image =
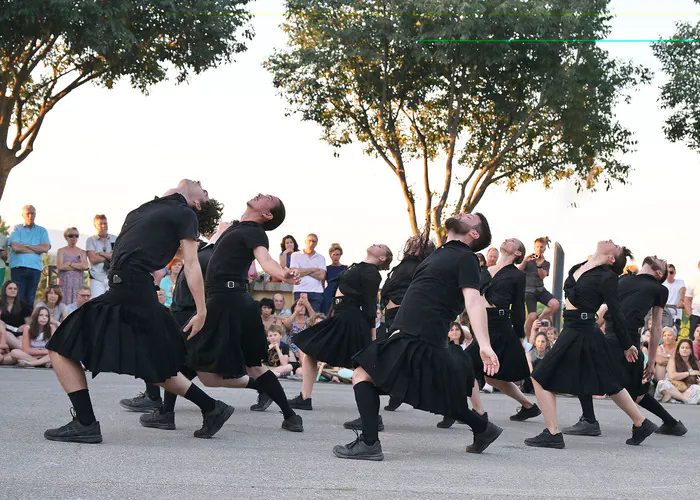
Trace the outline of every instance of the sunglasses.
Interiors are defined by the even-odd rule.
[[[80,236],[77,234],[67,234],[66,236],[69,238],[77,238]]]

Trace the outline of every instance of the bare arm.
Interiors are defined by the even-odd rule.
[[[606,304],[602,304],[597,313],[598,318],[597,318],[596,322],[598,326],[602,328],[602,327],[605,323],[605,319],[604,316],[608,309],[607,305]]]
[[[259,246],[254,249],[254,256],[265,272],[269,274],[272,277],[284,282],[292,284],[299,284],[299,276],[298,269],[289,270],[284,268],[270,256],[269,251],[263,246]]]
[[[106,260],[104,256],[103,257],[102,252],[98,252],[93,250],[88,250],[87,253],[88,258],[92,266],[93,265],[94,266],[98,264],[102,263]]]
[[[686,292],[686,287],[682,287],[680,290],[680,297],[679,302],[677,305],[678,309],[679,308],[683,307],[684,303],[684,300]]]
[[[195,302],[196,308],[196,313],[184,328],[183,331],[187,332],[191,330],[188,340],[198,333],[203,326],[206,318],[206,308],[204,290],[204,283],[197,255],[198,247],[197,241],[193,239],[183,239],[180,244],[182,251],[184,267],[183,267],[189,288]]]
[[[465,303],[465,308],[469,318],[472,328],[472,333],[479,344],[481,357],[484,362],[484,370],[486,374],[490,376],[498,372],[498,360],[497,356],[491,347],[487,324],[487,316],[484,301],[478,289],[472,288],[463,288],[463,295]]]
[[[64,259],[64,251],[61,247],[57,252],[56,261],[56,266],[58,271],[68,271],[73,270],[70,264],[72,263],[65,264]]]
[[[685,296],[684,305],[685,311],[689,318],[692,314],[692,297],[688,296]]]
[[[310,276],[320,281],[326,280],[326,274],[327,274],[325,269],[313,268],[294,268],[299,273],[299,277]]]
[[[32,356],[45,356],[49,352],[45,349],[37,349],[31,347],[29,327],[26,324],[23,328],[22,343],[22,350],[26,353]]]
[[[17,242],[11,242],[11,248],[14,253],[22,254],[35,253],[34,251],[29,248],[29,245],[22,244]]]
[[[652,308],[652,323],[650,333],[649,345],[651,346],[658,345],[661,338],[662,330],[662,324],[663,308],[656,306]],[[648,358],[644,373],[644,379],[647,380],[653,377],[658,349],[648,349]]]

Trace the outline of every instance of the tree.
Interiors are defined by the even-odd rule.
[[[421,167],[423,210],[422,231],[434,229],[440,242],[444,234],[442,224],[446,214],[475,210],[489,186],[504,183],[511,191],[524,182],[541,181],[548,187],[557,179],[568,179],[580,188],[594,189],[599,182],[609,189],[616,182],[625,182],[630,167],[619,158],[635,146],[630,132],[613,119],[613,108],[628,89],[649,79],[645,69],[611,59],[605,51],[593,43],[560,42],[540,43],[541,39],[601,39],[609,32],[608,0],[575,1],[571,0],[482,0],[474,3],[457,0],[288,0],[284,29],[288,35],[288,48],[276,51],[265,63],[293,112],[322,126],[324,140],[337,147],[359,140],[366,152],[382,159],[396,175],[407,204],[410,225],[414,235],[421,231],[416,205],[418,196],[407,176],[407,164],[417,161]],[[458,40],[505,40],[499,43],[431,43],[418,40]],[[440,172],[443,180],[439,192],[431,188],[431,176]]]
[[[700,150],[700,100],[698,96],[698,89],[700,85],[700,46],[697,42],[700,37],[700,24],[693,25],[679,21],[676,25],[676,31],[673,36],[672,40],[689,40],[685,42],[657,43],[652,45],[654,53],[661,63],[664,72],[668,75],[669,79],[661,88],[660,100],[662,109],[670,110],[671,114],[665,121],[664,132],[668,140],[672,142],[684,141],[691,149]]]
[[[73,91],[90,82],[110,88],[121,78],[128,78],[132,86],[146,93],[150,86],[166,79],[169,72],[174,72],[178,83],[186,81],[188,76],[230,61],[235,54],[245,50],[244,40],[251,40],[253,33],[249,25],[250,14],[245,8],[248,0],[23,0],[4,2],[0,12],[0,167],[0,198],[4,190],[10,170],[24,161],[33,150],[36,139],[47,114],[59,102]]]

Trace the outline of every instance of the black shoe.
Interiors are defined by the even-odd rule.
[[[489,422],[485,430],[480,433],[474,433],[474,439],[473,444],[466,447],[466,452],[480,454],[492,443],[498,438],[503,431],[503,429]]]
[[[313,410],[312,405],[312,398],[304,399],[301,393],[293,399],[288,400],[289,405],[292,409],[303,410]]]
[[[231,416],[234,412],[234,408],[221,401],[217,400],[215,404],[215,408],[211,411],[207,413],[203,413],[203,424],[200,429],[194,432],[194,437],[207,439],[212,437],[220,430],[223,425]]]
[[[288,418],[283,421],[282,425],[282,429],[288,430],[292,432],[303,432],[303,421],[300,415],[295,414]]]
[[[678,420],[675,425],[669,425],[665,423],[660,426],[655,432],[655,433],[667,435],[682,436],[687,433],[687,429],[682,422]]]
[[[398,398],[390,397],[389,402],[384,408],[385,411],[394,411],[400,407],[402,403],[403,402],[397,399]]]
[[[510,421],[524,421],[530,418],[533,418],[540,415],[541,411],[537,404],[533,404],[530,408],[526,408],[522,406],[520,406],[514,415],[510,416]]]
[[[436,425],[438,428],[445,429],[452,427],[456,420],[445,416],[442,421],[438,422]]]
[[[362,425],[361,416],[355,419],[344,423],[343,426],[346,429],[362,431]],[[383,420],[381,414],[378,417],[378,432],[384,431],[384,427]]]
[[[119,404],[128,411],[148,413],[156,409],[159,409],[162,405],[162,399],[151,400],[145,393],[140,393],[136,396],[137,397],[119,400]]]
[[[380,461],[384,459],[380,441],[378,440],[370,446],[365,443],[363,435],[360,433],[354,441],[346,445],[337,445],[333,448],[333,452],[336,457],[340,458],[362,460]]]
[[[258,399],[257,403],[251,406],[250,409],[252,411],[265,411],[272,404],[273,400],[265,393],[262,392],[258,394]]]
[[[528,438],[524,441],[527,446],[549,448],[561,449],[565,448],[563,436],[561,432],[555,435],[552,435],[549,430],[545,428],[541,434],[532,438]]]
[[[640,427],[633,427],[632,432],[632,437],[626,440],[626,444],[631,445],[638,445],[642,443],[645,439],[655,432],[658,428],[655,424],[648,419],[645,419]]]
[[[89,425],[83,425],[75,416],[74,410],[71,407],[71,413],[73,417],[72,421],[61,427],[54,429],[49,429],[45,431],[44,436],[47,440],[80,443],[102,443],[102,438],[100,424],[96,421]]]
[[[600,436],[601,432],[599,422],[590,423],[582,416],[577,423],[572,426],[562,429],[562,433],[567,435],[588,436]]]
[[[141,425],[145,427],[162,429],[165,430],[176,430],[174,412],[161,413],[161,408],[157,410],[154,410],[150,413],[141,415],[139,419]]]

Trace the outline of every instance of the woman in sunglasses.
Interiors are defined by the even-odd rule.
[[[83,284],[83,274],[89,267],[86,251],[77,246],[79,236],[79,232],[76,228],[72,227],[64,230],[64,237],[67,242],[66,246],[58,249],[56,261],[59,281],[63,294],[63,304],[70,305],[76,301],[78,290]]]

